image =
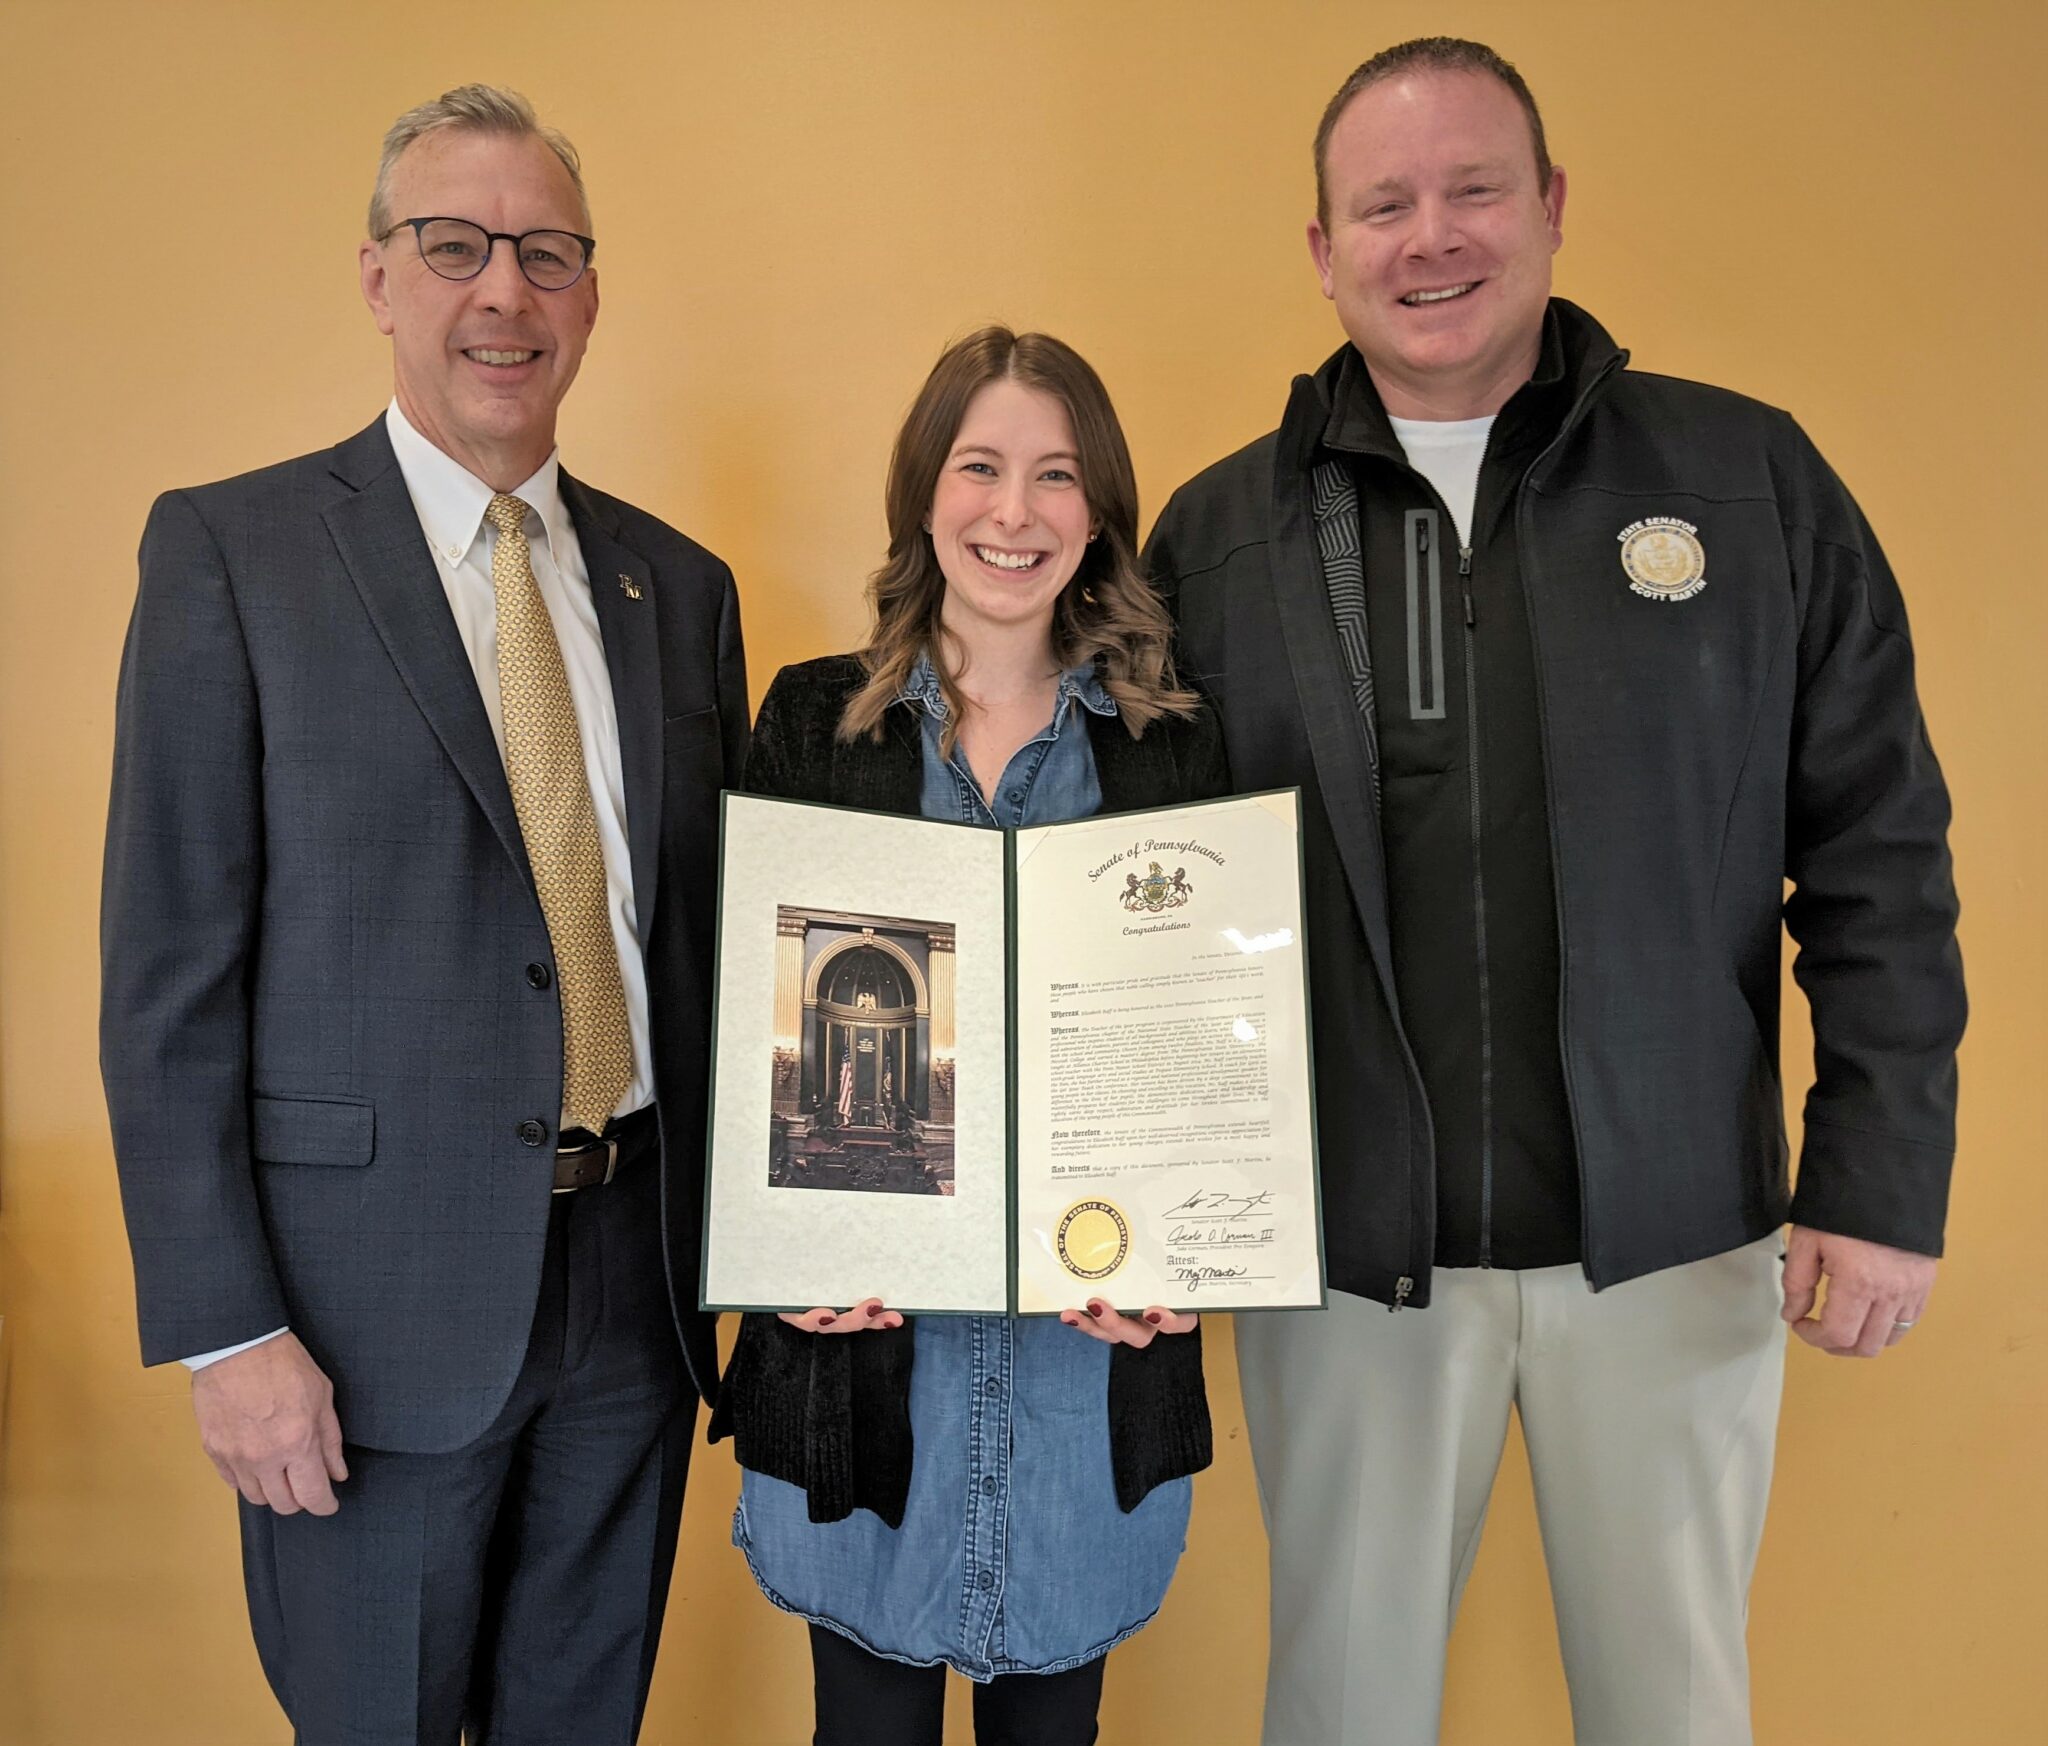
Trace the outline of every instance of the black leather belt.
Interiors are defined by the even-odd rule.
[[[554,1193],[561,1194],[610,1182],[621,1168],[628,1166],[654,1147],[658,1140],[658,1123],[652,1103],[625,1116],[612,1118],[600,1136],[579,1128],[564,1129],[555,1159]]]

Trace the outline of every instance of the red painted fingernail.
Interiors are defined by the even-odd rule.
[[[835,1315],[828,1313],[820,1317],[818,1321],[818,1326],[823,1327],[833,1325],[837,1319]]]
[[[1147,1311],[1143,1318],[1146,1322],[1155,1326],[1161,1325],[1164,1317],[1157,1311]]]
[[[1091,1300],[1088,1306],[1088,1314],[1099,1319],[1106,1313],[1106,1306]]]
[[[885,1313],[884,1307],[878,1303],[869,1307],[866,1313],[871,1317],[877,1317]]]

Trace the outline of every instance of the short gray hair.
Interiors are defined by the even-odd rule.
[[[542,139],[568,171],[588,228],[590,207],[575,146],[559,130],[542,124],[529,100],[516,91],[475,82],[455,88],[400,115],[385,135],[368,215],[370,237],[381,240],[397,222],[389,210],[389,185],[395,165],[407,147],[426,134],[447,129]]]

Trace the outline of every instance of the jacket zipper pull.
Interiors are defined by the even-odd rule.
[[[1464,620],[1467,628],[1476,627],[1476,617],[1470,584],[1472,553],[1470,546],[1463,546],[1460,550],[1458,573],[1461,580],[1461,589],[1464,611]]]
[[[1402,1309],[1413,1290],[1414,1282],[1410,1276],[1400,1276],[1395,1283],[1393,1299],[1389,1306],[1389,1313],[1395,1313]]]

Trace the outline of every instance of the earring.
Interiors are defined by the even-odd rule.
[[[1091,531],[1087,536],[1087,543],[1095,543],[1099,536],[1097,532]]]

